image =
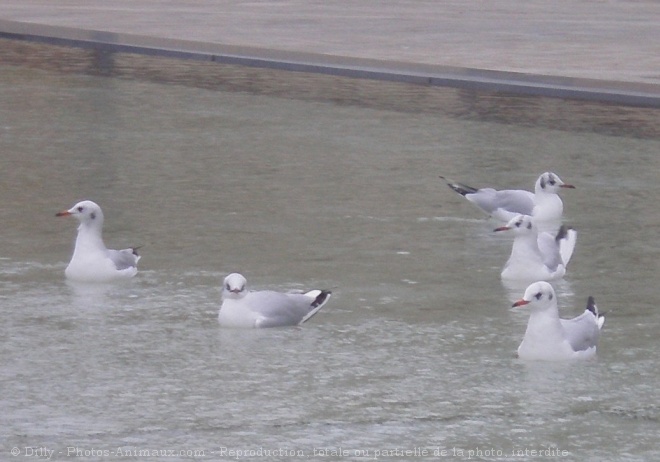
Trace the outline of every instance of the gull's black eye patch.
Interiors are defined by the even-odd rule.
[[[96,217],[96,215],[93,211],[90,215],[91,219],[95,219]]]
[[[549,296],[549,300],[552,300],[553,299],[553,295],[551,293]]]
[[[528,222],[527,229],[532,229],[532,223],[530,222],[529,224]]]
[[[554,186],[556,184],[556,180],[554,176],[550,175],[549,178],[548,182],[549,184]]]
[[[539,292],[533,296],[538,300],[540,300],[542,298],[542,294],[543,293]]]
[[[519,221],[515,223],[516,228],[517,227],[520,227],[522,223],[522,221]]]
[[[84,209],[84,207],[82,206],[80,206],[77,208],[78,212],[82,212]]]

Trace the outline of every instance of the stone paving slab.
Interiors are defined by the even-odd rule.
[[[478,0],[442,0],[391,1],[373,0],[272,0],[250,1],[224,0],[64,0],[3,0],[0,10],[0,19],[31,23],[208,43],[410,63],[616,81],[660,84],[660,4],[655,0],[564,0],[555,2],[544,0],[499,0],[486,2]]]
[[[450,87],[467,90],[502,92],[513,94],[579,99],[646,107],[660,107],[660,85],[642,83],[541,75],[406,62],[349,57],[305,52],[220,44],[102,31],[0,20],[0,39],[13,39],[57,45],[99,50],[110,53],[131,53],[143,55],[213,62],[220,64],[240,65],[268,69],[407,83],[416,85]]]

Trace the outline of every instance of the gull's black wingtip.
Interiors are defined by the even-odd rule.
[[[476,193],[478,190],[470,186],[460,183],[454,181],[441,175],[438,177],[445,181],[450,188],[456,192],[464,196],[468,194]]]
[[[595,299],[593,296],[589,296],[587,301],[587,305],[586,309],[592,313],[596,318],[600,317],[598,309],[596,304]]]
[[[324,304],[332,292],[329,290],[322,290],[321,292],[312,303],[311,306],[315,308],[320,306]]]

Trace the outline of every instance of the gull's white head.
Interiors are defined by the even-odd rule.
[[[87,225],[91,226],[102,227],[104,217],[100,206],[92,201],[86,200],[78,203],[68,210],[57,213],[56,216],[72,216],[79,220],[82,225]]]
[[[223,299],[240,299],[244,297],[247,293],[247,282],[246,278],[242,275],[238,273],[231,273],[224,279],[222,295]]]
[[[527,234],[532,233],[536,231],[536,227],[531,216],[527,215],[516,215],[504,226],[499,227],[493,230],[496,232],[507,231],[513,231],[515,235],[522,234]]]
[[[540,175],[535,184],[535,192],[543,192],[548,193],[555,194],[559,192],[560,188],[567,188],[574,189],[575,187],[569,184],[565,184],[559,177],[559,176],[551,172],[546,172]]]
[[[541,311],[552,308],[556,309],[556,294],[551,284],[544,281],[538,281],[528,286],[524,293],[523,298],[515,302],[512,306],[517,307],[529,305],[532,310]]]

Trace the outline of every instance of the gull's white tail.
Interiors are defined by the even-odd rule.
[[[310,319],[326,304],[329,299],[331,295],[331,291],[327,290],[313,290],[306,293],[305,295],[309,297],[315,299],[311,305],[311,311],[305,315],[299,324],[303,324]]]
[[[563,265],[567,266],[571,258],[574,251],[577,239],[577,231],[572,228],[567,227],[562,225],[555,238],[558,244],[561,258]]]
[[[596,317],[599,330],[602,329],[605,319],[604,314],[600,314],[593,295],[588,297],[587,305],[586,309],[592,313]]]

